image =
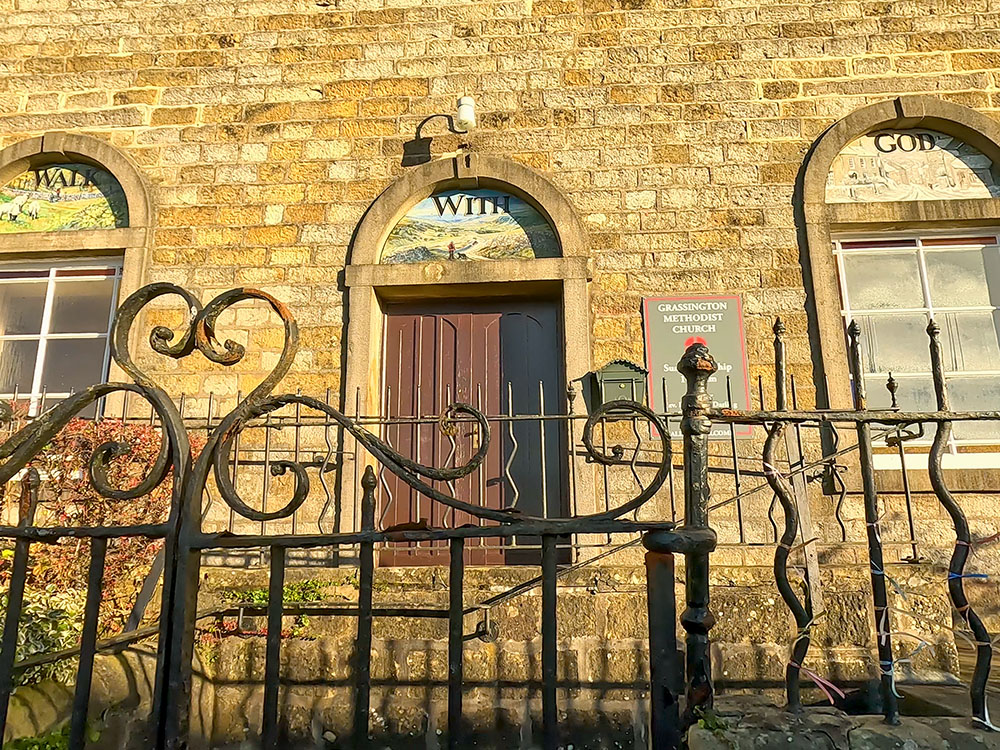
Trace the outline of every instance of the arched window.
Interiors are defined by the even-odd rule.
[[[109,370],[108,339],[111,320],[124,284],[135,286],[140,276],[148,208],[145,192],[132,166],[106,144],[88,137],[56,134],[19,143],[0,152],[0,399],[20,401],[32,415],[73,392],[106,379]]]
[[[560,256],[559,242],[552,225],[529,201],[500,189],[440,189],[412,206],[389,233],[381,252],[380,263],[424,263],[430,261],[467,261],[526,260]]]
[[[867,107],[836,124],[819,140],[806,170],[803,192],[814,321],[820,345],[829,401],[832,406],[850,405],[844,330],[851,319],[862,328],[862,362],[870,406],[887,406],[891,398],[885,386],[890,372],[899,386],[897,397],[902,408],[927,411],[935,408],[926,330],[930,318],[941,326],[947,384],[954,409],[992,409],[1000,399],[1000,183],[996,124],[971,110],[928,97],[912,97]],[[993,424],[966,423],[955,425],[954,444],[996,443],[1000,435]]]

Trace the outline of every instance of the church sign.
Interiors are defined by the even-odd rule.
[[[536,208],[517,196],[496,190],[474,189],[470,190],[449,190],[436,193],[414,205],[391,231],[383,248],[381,262],[393,264],[407,263],[484,261],[559,257],[559,242],[552,227]]]
[[[676,367],[687,347],[697,343],[707,345],[718,366],[718,371],[709,379],[708,390],[715,408],[749,409],[750,403],[750,386],[741,299],[738,295],[720,296],[674,296],[643,299],[644,332],[647,368],[649,372],[649,404],[659,413],[680,411],[682,398],[686,391],[686,380]],[[710,435],[712,439],[730,438],[729,425],[714,424]],[[739,437],[751,436],[752,426],[737,425],[735,433]]]
[[[843,149],[834,160],[827,179],[826,198],[829,203],[972,199],[998,197],[1000,193],[992,160],[979,150],[955,137],[940,132],[921,129],[875,131],[858,138]]]

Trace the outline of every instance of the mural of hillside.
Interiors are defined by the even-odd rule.
[[[559,257],[558,240],[550,224],[536,209],[516,196],[486,189],[464,191],[453,190],[437,193],[417,204],[400,220],[391,232],[383,248],[381,263],[419,263],[435,260],[460,262]]]
[[[18,175],[0,189],[0,234],[90,229],[109,229],[128,226],[128,213],[125,195],[117,180],[105,170],[82,164],[58,164],[28,170]]]

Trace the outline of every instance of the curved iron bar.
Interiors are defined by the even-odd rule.
[[[951,436],[952,422],[942,421],[938,425],[929,456],[929,475],[932,486],[939,501],[952,520],[957,542],[949,565],[948,580],[948,590],[951,601],[972,632],[976,648],[976,661],[970,691],[974,720],[990,729],[995,729],[989,718],[985,693],[992,657],[992,644],[990,636],[984,624],[969,602],[964,588],[965,566],[972,550],[973,541],[967,517],[945,483],[942,467],[942,458]],[[940,342],[940,328],[932,318],[927,328],[930,344],[932,372],[938,410],[945,411],[949,409]]]
[[[113,486],[108,477],[108,470],[112,461],[130,455],[131,447],[126,443],[114,441],[104,443],[97,447],[88,462],[88,478],[95,490],[104,497],[117,500],[127,500],[141,497],[149,493],[163,482],[174,463],[174,457],[186,454],[187,438],[179,440],[183,431],[179,416],[171,400],[161,390],[140,385],[123,383],[108,383],[93,386],[58,403],[6,440],[0,447],[0,485],[5,484],[22,469],[79,413],[98,400],[116,392],[129,392],[138,394],[148,400],[164,425],[176,419],[171,429],[165,430],[156,459],[146,476],[132,488],[120,489]]]
[[[846,524],[844,522],[842,512],[843,506],[846,500],[847,490],[846,484],[840,475],[840,471],[847,469],[836,463],[836,458],[839,454],[840,434],[836,425],[831,423],[828,428],[831,441],[830,461],[827,465],[831,482],[839,487],[838,491],[839,495],[834,511],[835,518],[841,531],[841,541],[846,542],[848,537]]]
[[[323,526],[324,520],[331,509],[333,504],[333,495],[328,484],[326,476],[327,471],[334,452],[334,446],[330,437],[330,428],[326,424],[323,431],[324,435],[324,440],[327,450],[319,469],[319,477],[321,486],[325,496],[325,500],[322,508],[317,518],[317,527],[320,533],[325,533]],[[330,391],[327,388],[326,402],[329,402]]]
[[[776,544],[778,543],[779,535],[779,531],[777,523],[775,519],[775,512],[778,500],[777,495],[773,495],[768,510],[768,520],[772,529],[772,542]]]
[[[601,512],[577,518],[598,520],[618,518],[643,505],[657,493],[669,477],[672,464],[672,450],[670,437],[667,428],[659,416],[652,410],[637,402],[626,400],[617,400],[602,404],[591,412],[583,428],[582,441],[587,452],[587,460],[606,466],[629,466],[632,460],[624,458],[624,453],[619,446],[613,446],[611,456],[594,446],[593,437],[594,426],[608,416],[621,417],[631,413],[633,422],[636,414],[652,424],[660,443],[661,457],[656,474],[650,483],[633,498],[620,506]]]
[[[507,422],[508,430],[508,435],[511,441],[512,449],[504,466],[504,475],[513,493],[513,497],[510,503],[506,506],[506,510],[511,511],[517,510],[520,495],[520,491],[512,475],[510,470],[519,449],[519,444],[515,436],[513,420]],[[513,401],[511,384],[509,380],[507,383],[507,394],[508,416],[513,418]]]
[[[838,499],[835,506],[834,513],[835,519],[839,527],[841,536],[841,541],[846,543],[848,534],[846,525],[843,519],[842,509],[847,497],[847,487],[846,483],[841,475],[841,468],[846,468],[834,463],[831,466],[831,481],[837,485]]]
[[[763,464],[766,478],[784,512],[784,530],[776,548],[773,567],[775,580],[779,593],[795,619],[797,630],[796,638],[792,645],[789,661],[786,667],[786,691],[789,710],[798,711],[802,709],[800,693],[800,672],[811,642],[811,617],[805,606],[797,597],[788,578],[788,561],[798,530],[798,517],[789,484],[785,478],[775,467],[777,447],[787,425],[782,424],[776,424],[769,430],[763,451]]]
[[[776,501],[781,503],[784,516],[784,529],[775,551],[773,570],[777,589],[796,620],[797,632],[786,667],[786,690],[789,711],[801,711],[800,677],[811,640],[812,608],[811,599],[801,603],[795,594],[788,577],[788,562],[799,527],[799,518],[791,487],[786,477],[776,469],[777,442],[784,437],[787,424],[777,422],[769,430],[762,454],[762,461],[766,479],[774,494],[772,510]],[[782,320],[777,318],[772,328],[774,336],[776,409],[781,412],[787,408],[786,372],[786,357],[783,336],[786,329]]]
[[[291,471],[296,481],[292,499],[280,510],[265,512],[252,509],[241,500],[233,487],[227,464],[235,435],[251,420],[291,404],[298,404],[325,414],[356,438],[360,444],[382,464],[413,488],[432,499],[454,508],[482,518],[508,523],[516,518],[509,513],[466,503],[441,492],[419,477],[441,481],[453,480],[468,475],[482,464],[489,446],[489,432],[485,417],[470,406],[463,404],[450,405],[449,410],[452,415],[466,414],[476,418],[483,436],[479,449],[464,465],[453,468],[436,468],[419,464],[395,451],[374,434],[362,427],[333,407],[311,397],[295,394],[271,397],[242,411],[238,420],[232,420],[228,432],[218,443],[215,458],[215,476],[222,495],[238,513],[253,520],[272,520],[290,516],[304,501],[308,494],[310,481],[305,468],[296,462],[288,460],[274,461],[271,470],[275,476]]]
[[[195,324],[202,309],[200,301],[188,290],[169,282],[156,282],[143,287],[132,294],[123,302],[115,314],[110,335],[111,353],[116,362],[136,383],[145,387],[156,387],[152,379],[135,364],[130,351],[131,329],[142,310],[152,301],[163,296],[172,295],[181,297],[188,306],[188,316],[187,327],[178,334],[166,326],[154,326],[149,335],[149,342],[152,349],[158,353],[177,359],[184,357],[193,352],[195,345]],[[169,342],[176,336],[178,340],[173,346]]]

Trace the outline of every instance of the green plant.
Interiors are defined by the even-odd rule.
[[[287,604],[306,603],[320,601],[327,586],[325,582],[313,579],[306,579],[301,581],[290,582],[284,585],[282,595],[283,602]],[[227,603],[251,604],[265,607],[269,599],[269,590],[265,587],[247,589],[227,589],[220,592],[220,598]]]
[[[29,657],[75,647],[80,642],[85,596],[84,592],[74,589],[60,590],[52,584],[40,591],[27,591],[24,597],[19,627],[15,660],[19,662]],[[34,684],[47,678],[71,685],[75,677],[76,659],[65,659],[27,669],[16,675],[16,685]],[[5,591],[0,596],[0,611],[6,611],[9,593]]]
[[[724,731],[727,727],[727,723],[711,709],[698,708],[695,713],[698,717],[698,725],[702,728],[714,733]]]
[[[69,737],[70,727],[68,723],[48,734],[41,736],[15,739],[5,743],[2,750],[69,750]],[[97,727],[88,724],[86,731],[86,738],[88,743],[96,743],[100,740],[101,732]]]
[[[94,420],[74,418],[34,456],[30,464],[41,480],[31,522],[40,527],[73,526],[126,526],[159,523],[168,517],[172,490],[171,474],[148,494],[130,501],[103,498],[90,484],[87,467],[96,449],[109,442],[125,443],[130,451],[110,462],[107,478],[114,488],[132,488],[148,475],[160,450],[161,432],[152,425],[109,419]],[[16,660],[73,647],[79,644],[91,545],[84,539],[65,539],[57,543],[32,545],[20,623]],[[99,618],[99,637],[120,633],[163,541],[142,537],[120,537],[108,541]],[[0,487],[0,510],[25,521],[31,507],[29,487],[18,478]],[[68,659],[23,671],[18,677],[18,684],[31,684],[47,678],[71,684],[75,677],[75,659]],[[12,543],[0,542],[0,611],[6,610],[13,556]],[[14,404],[15,430],[25,425],[23,405]],[[203,442],[199,440],[193,448],[196,454]],[[147,612],[147,621],[157,613]]]
[[[60,729],[43,736],[28,738],[21,738],[10,741],[3,746],[3,750],[69,750],[69,725],[67,724]]]
[[[727,746],[736,750],[736,744],[734,740],[726,734],[726,730],[729,728],[727,722],[723,719],[710,708],[695,707],[695,714],[698,718],[697,722],[699,727],[708,731],[718,740]]]
[[[320,601],[328,585],[326,582],[313,579],[306,579],[285,584],[283,588],[282,599],[284,604],[299,604]],[[267,606],[269,599],[269,590],[263,587],[247,589],[227,589],[220,592],[220,597],[224,603],[250,605],[261,607]],[[266,630],[255,633],[248,632],[238,633],[232,630],[217,626],[203,631],[202,639],[207,642],[218,640],[227,635],[243,635],[266,634]],[[298,614],[291,628],[282,633],[283,637],[304,637],[309,623],[309,616],[302,614]]]

